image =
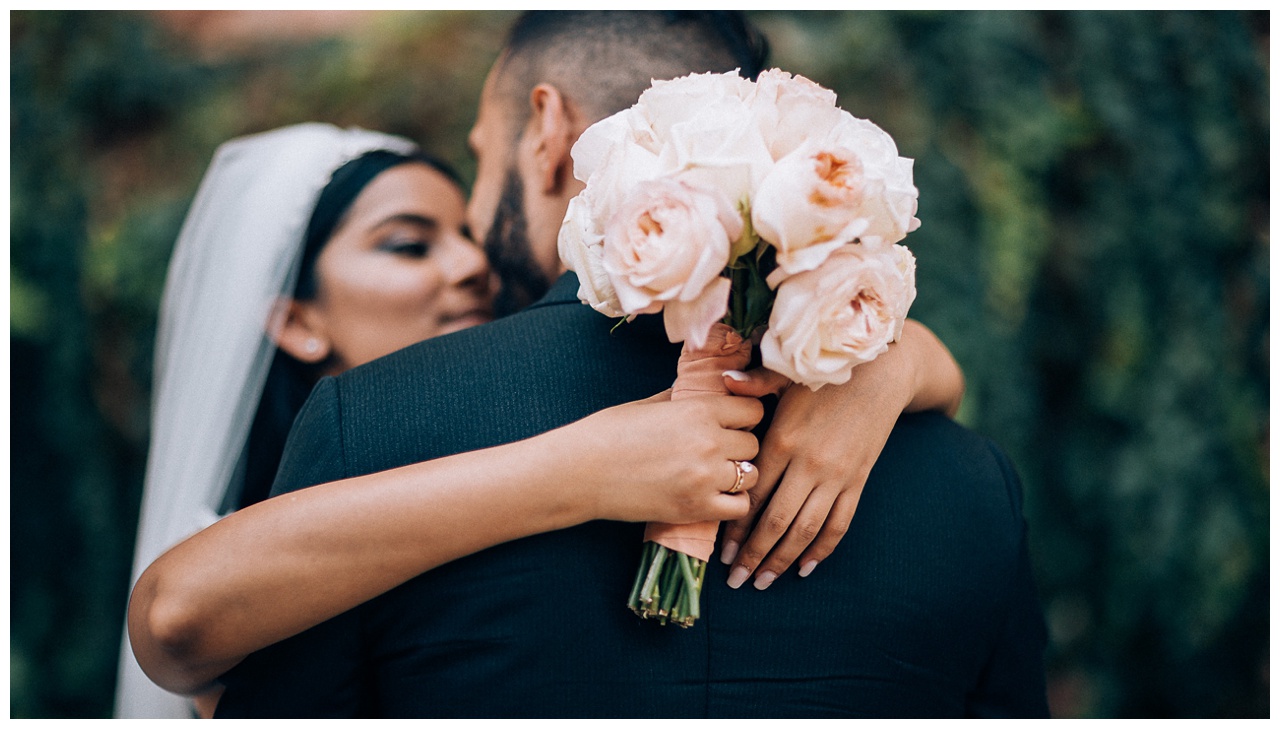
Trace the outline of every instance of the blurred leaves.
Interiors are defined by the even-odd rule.
[[[963,419],[1010,449],[1024,477],[1039,580],[1053,630],[1052,677],[1063,689],[1054,705],[1061,714],[1173,716],[1264,715],[1268,712],[1266,618],[1253,597],[1268,585],[1267,396],[1268,125],[1265,15],[1230,13],[914,13],[772,16],[798,44],[778,50],[791,66],[838,90],[845,107],[888,128],[916,163],[923,227],[908,240],[920,260],[920,298],[913,312],[951,345],[970,382]],[[1209,655],[1234,654],[1234,666],[1208,671]],[[849,47],[846,53],[814,54],[812,47]]]
[[[1269,430],[1269,124],[1268,15],[1264,12],[930,12],[759,12],[779,65],[837,90],[843,107],[886,128],[915,162],[923,225],[908,241],[919,260],[919,297],[913,312],[948,343],[965,370],[969,388],[961,419],[1007,448],[1023,475],[1038,578],[1052,636],[1050,671],[1052,707],[1066,716],[1262,716],[1269,713]],[[338,37],[263,43],[210,57],[139,12],[11,12],[11,589],[11,715],[16,716],[108,716],[146,445],[152,340],[166,262],[189,198],[216,145],[235,136],[312,119],[402,133],[470,172],[464,144],[481,86],[511,13],[384,12]]]

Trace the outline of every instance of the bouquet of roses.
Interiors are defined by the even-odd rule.
[[[580,277],[579,299],[604,315],[624,317],[662,312],[669,339],[684,343],[671,398],[727,393],[720,374],[749,364],[752,340],[758,341],[763,366],[812,389],[849,380],[853,366],[876,359],[899,336],[915,292],[913,255],[898,242],[919,225],[911,160],[899,156],[893,139],[877,126],[837,108],[835,94],[802,77],[775,70],[763,72],[754,82],[735,73],[694,75],[653,83],[635,105],[588,128],[573,147],[574,175],[587,185],[571,202],[559,234],[560,258]],[[699,615],[699,594],[719,524],[648,525],[644,556],[628,603],[639,614],[688,627]]]

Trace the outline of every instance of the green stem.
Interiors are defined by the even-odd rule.
[[[650,604],[653,600],[653,593],[656,582],[662,570],[662,566],[665,561],[668,551],[664,546],[659,545],[653,555],[649,570],[641,589],[640,600],[643,604]]]
[[[652,556],[652,542],[645,542],[642,548],[642,553],[632,589],[627,602],[628,606],[635,611],[639,611],[639,599],[641,590],[647,571],[647,567]]]
[[[731,296],[730,319],[728,323],[736,328],[740,326],[745,316],[745,299],[743,291],[746,284],[743,273],[746,271],[745,267],[736,267],[731,270]]]
[[[678,557],[678,563],[684,578],[684,592],[686,596],[686,608],[684,612],[691,620],[699,617],[700,587],[690,562],[693,558],[681,553]]]
[[[682,627],[691,627],[700,616],[700,594],[706,571],[706,562],[648,541],[643,545],[640,563],[628,602],[629,607],[642,618],[658,620],[662,626],[670,622]]]
[[[659,615],[669,615],[672,607],[679,593],[679,586],[680,584],[678,567],[669,564],[665,565],[664,574],[662,580],[662,592]],[[676,554],[678,564],[678,558],[683,555]]]

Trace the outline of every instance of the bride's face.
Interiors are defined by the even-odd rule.
[[[439,172],[421,163],[406,163],[382,172],[360,193],[316,260],[316,298],[302,304],[309,327],[321,337],[335,372],[359,365],[417,342],[491,320],[491,275],[483,252],[468,237],[464,221],[465,199],[456,185]]]

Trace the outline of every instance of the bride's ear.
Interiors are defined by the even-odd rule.
[[[531,90],[529,99],[530,109],[529,125],[526,130],[526,140],[531,144],[540,192],[549,195],[558,194],[572,172],[572,159],[570,154],[576,135],[573,121],[576,115],[570,103],[556,86],[546,83],[540,83]]]
[[[330,356],[331,342],[325,334],[318,312],[309,304],[289,298],[280,300],[277,304],[272,324],[269,328],[270,335],[280,349],[299,361],[310,364],[320,363]]]

